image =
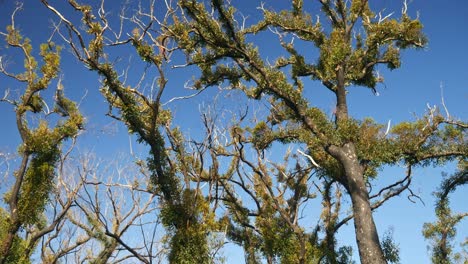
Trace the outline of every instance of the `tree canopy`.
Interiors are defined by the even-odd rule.
[[[462,221],[466,213],[451,213],[447,196],[456,188],[466,184],[467,134],[465,121],[450,114],[443,100],[440,107],[428,105],[424,113],[410,121],[381,123],[373,117],[374,109],[366,110],[365,118],[353,115],[350,97],[364,87],[375,97],[385,82],[379,70],[390,76],[397,69],[404,66],[405,50],[425,48],[428,42],[419,17],[411,14],[406,0],[397,12],[374,10],[368,1],[319,0],[312,3],[296,0],[280,4],[260,3],[255,17],[244,16],[244,5],[229,1],[153,1],[137,4],[123,3],[119,12],[108,12],[108,2],[93,3],[71,0],[63,3],[41,0],[41,7],[53,22],[48,37],[35,53],[32,41],[18,27],[21,5],[14,9],[5,30],[0,32],[13,62],[24,60],[24,69],[18,72],[2,60],[0,66],[2,77],[13,80],[17,88],[1,87],[6,91],[2,101],[14,110],[17,132],[21,138],[17,153],[20,163],[5,158],[7,184],[2,189],[4,202],[0,208],[0,263],[59,262],[66,261],[98,263],[131,262],[207,263],[230,262],[221,255],[233,244],[248,263],[356,263],[399,263],[399,250],[391,231],[384,233],[375,222],[375,211],[397,196],[420,197],[411,189],[415,169],[458,164],[458,171],[442,181],[440,189],[435,193],[437,222],[424,224],[423,236],[432,240],[433,264],[467,259],[463,252],[453,253],[452,239],[456,233],[455,225]],[[116,158],[106,166],[93,154],[80,154],[81,137],[90,137],[94,115],[83,115],[81,101],[88,101],[84,91],[77,93],[81,83],[63,86],[61,64],[73,65],[75,71],[88,70],[87,76],[96,80],[89,89],[100,93],[108,112],[100,112],[128,132],[130,148],[127,158]],[[355,244],[338,240],[340,229],[350,223],[354,225]],[[385,169],[400,166],[406,170],[401,177],[383,178]],[[70,91],[84,98],[73,101],[64,95]],[[190,92],[179,96],[173,91],[182,85]],[[196,122],[196,130],[185,129],[184,122]],[[325,99],[332,102],[332,111],[322,106]],[[58,86],[53,93],[47,91],[52,84]],[[105,148],[97,140],[92,148]]]

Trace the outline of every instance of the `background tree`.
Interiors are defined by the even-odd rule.
[[[145,177],[134,163],[121,157],[111,161],[105,161],[98,158],[93,154],[87,154],[75,159],[71,159],[64,165],[63,172],[59,175],[60,179],[54,201],[49,207],[49,211],[53,212],[67,200],[71,192],[76,192],[73,207],[69,209],[62,223],[52,232],[44,236],[41,249],[41,258],[44,263],[58,263],[67,262],[80,263],[84,262],[97,263],[120,263],[125,261],[147,263],[160,263],[166,256],[162,240],[162,234],[158,212],[156,196],[150,192],[142,182]]]
[[[222,230],[223,222],[218,222],[209,207],[209,201],[204,197],[199,184],[193,184],[198,174],[203,172],[198,161],[192,159],[185,149],[183,136],[177,128],[171,128],[171,111],[163,107],[161,100],[168,81],[164,69],[171,54],[170,47],[161,32],[171,20],[175,11],[168,1],[163,8],[167,11],[162,17],[155,17],[156,1],[151,1],[146,9],[141,7],[129,19],[122,13],[116,28],[128,27],[127,23],[133,28],[131,34],[124,35],[121,31],[115,30],[110,21],[103,0],[97,10],[93,10],[91,6],[79,3],[73,0],[68,1],[69,5],[81,19],[81,25],[75,24],[47,1],[41,2],[61,21],[66,33],[59,33],[72,50],[77,59],[85,66],[98,74],[102,85],[100,91],[109,104],[109,116],[124,123],[131,134],[136,134],[138,142],[143,143],[149,147],[149,154],[146,162],[142,160],[136,161],[150,173],[150,183],[148,189],[160,199],[160,217],[168,235],[169,261],[176,263],[209,263],[212,257],[207,239],[210,233]],[[110,49],[130,45],[139,59],[145,63],[145,68],[138,83],[133,86],[125,82],[126,75],[120,76],[116,67],[111,61],[113,54]],[[146,73],[152,74],[151,88],[147,92],[139,85],[147,79]]]
[[[468,259],[458,254],[453,254],[453,246],[451,241],[456,234],[455,226],[465,218],[468,214],[467,212],[453,214],[450,208],[450,204],[448,195],[456,190],[456,188],[468,184],[468,174],[466,161],[459,165],[459,171],[453,175],[445,179],[441,184],[439,191],[435,192],[435,196],[437,197],[437,202],[435,208],[437,219],[436,223],[424,223],[423,234],[425,238],[432,241],[432,263],[438,263],[442,264],[454,263],[455,259],[466,262]]]
[[[12,98],[7,91],[1,101],[9,103],[14,107],[16,118],[16,125],[21,138],[21,143],[18,149],[18,153],[21,158],[21,162],[11,177],[13,182],[9,190],[3,197],[9,208],[0,208],[0,263],[28,263],[30,257],[40,238],[55,228],[71,205],[70,199],[66,204],[52,219],[44,219],[43,213],[54,186],[57,165],[61,159],[62,149],[62,143],[77,136],[85,121],[79,112],[75,103],[65,97],[60,80],[54,98],[55,106],[51,111],[41,95],[49,86],[54,78],[58,76],[60,68],[60,48],[51,42],[41,45],[40,54],[42,65],[35,58],[30,40],[22,37],[15,25],[14,20],[15,14],[21,8],[20,4],[13,13],[11,24],[7,27],[6,32],[0,32],[9,48],[17,49],[24,59],[24,72],[20,73],[9,72],[0,60],[0,72],[23,86],[21,94],[18,98]],[[51,114],[58,115],[58,121],[54,122],[47,117]]]
[[[354,223],[361,263],[386,263],[372,215],[373,206],[367,187],[377,175],[377,170],[384,165],[394,165],[402,161],[408,168],[408,174],[404,181],[409,183],[413,166],[436,160],[440,161],[467,155],[465,125],[459,126],[433,109],[423,118],[414,122],[405,122],[397,125],[387,132],[381,126],[370,119],[356,120],[348,115],[347,94],[356,86],[365,86],[376,92],[376,85],[382,80],[374,69],[378,65],[384,65],[391,69],[400,67],[400,49],[423,47],[426,41],[419,20],[410,18],[404,5],[400,19],[371,12],[368,1],[319,1],[327,21],[325,25],[316,20],[303,9],[304,3],[300,0],[291,1],[291,9],[278,12],[262,7],[264,18],[257,23],[247,26],[245,22],[236,20],[238,16],[233,5],[218,0],[208,1],[183,0],[178,3],[184,10],[183,16],[167,30],[176,40],[179,46],[187,55],[188,65],[197,65],[201,70],[201,75],[194,85],[201,88],[228,82],[235,88],[241,90],[254,99],[268,98],[271,105],[271,114],[255,128],[261,131],[259,140],[270,137],[267,142],[290,140],[306,145],[312,163],[319,166],[319,174],[341,184],[352,199]],[[324,111],[312,105],[312,101],[302,93],[306,88],[301,80],[305,76],[317,80],[334,95],[336,106],[333,121],[328,120]],[[267,29],[275,31],[287,55],[279,57],[270,65],[261,54],[259,46],[250,40],[257,34]],[[291,39],[291,35],[316,47],[319,54],[315,61],[307,56]],[[406,186],[400,182],[377,193],[377,197],[396,186]],[[283,125],[287,128],[280,132],[279,125]]]

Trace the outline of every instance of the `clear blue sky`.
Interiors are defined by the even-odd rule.
[[[441,105],[441,83],[445,102],[452,115],[467,121],[468,83],[468,2],[461,0],[448,1],[430,0],[409,1],[409,12],[413,17],[418,13],[424,25],[424,31],[430,41],[424,50],[414,50],[404,51],[402,55],[402,67],[392,72],[380,69],[385,78],[385,84],[377,86],[380,96],[374,96],[369,90],[362,88],[351,89],[349,99],[351,114],[358,118],[371,116],[379,122],[384,123],[391,119],[393,124],[403,120],[414,120],[414,115],[421,116],[426,108],[426,104]],[[429,263],[428,244],[421,235],[422,223],[434,220],[432,193],[439,184],[442,171],[451,171],[454,167],[449,165],[445,168],[424,168],[416,170],[412,189],[421,196],[425,204],[408,202],[405,195],[390,202],[378,210],[375,214],[376,222],[381,233],[391,227],[394,231],[394,237],[401,248],[401,263]],[[63,69],[65,92],[77,101],[88,92],[81,106],[88,120],[87,130],[79,141],[79,148],[83,150],[93,150],[105,158],[111,158],[114,152],[128,152],[128,135],[124,128],[105,116],[107,107],[98,91],[98,82],[95,74],[85,69],[75,61],[68,51],[64,51]],[[26,0],[23,11],[16,17],[16,24],[26,36],[32,39],[34,46],[47,40],[51,31],[51,14],[37,1]],[[187,103],[176,103],[171,105],[176,115],[175,124],[195,133],[199,129],[198,104],[208,99],[213,94],[205,94]],[[11,106],[1,102],[0,107],[0,152],[14,152],[19,142]],[[169,87],[166,98],[187,93],[183,89],[183,80],[191,78],[190,74],[183,78],[176,77],[176,73],[171,73]],[[385,13],[400,12],[403,1],[389,0],[370,1],[374,10],[385,8]],[[233,0],[233,4],[241,3],[240,8],[243,14],[255,19],[260,17],[260,12],[255,7],[259,5],[259,1],[249,1]],[[0,0],[0,28],[4,31],[14,7],[14,1]],[[452,196],[453,211],[467,211],[466,195],[468,188],[464,186]],[[378,182],[383,185],[403,176],[403,169],[391,168],[383,171]],[[339,242],[355,245],[353,225],[349,224],[340,231]],[[331,111],[333,104],[331,97],[324,95],[323,99],[315,97],[314,103]],[[17,85],[0,75],[0,96],[6,88],[17,89]],[[468,235],[468,226],[466,220],[458,228],[457,245]],[[118,1],[108,0],[109,11],[117,13],[119,9]],[[22,66],[22,61],[16,61],[11,57],[10,69],[14,70]],[[265,1],[267,6],[277,7],[278,3],[283,3],[287,1]],[[11,53],[1,41],[0,55]],[[274,49],[269,48],[267,44],[262,44],[261,50],[274,54]],[[239,259],[234,254],[224,251],[230,260]],[[129,60],[126,54],[121,54],[123,60]],[[138,151],[145,152],[143,147],[136,147]]]

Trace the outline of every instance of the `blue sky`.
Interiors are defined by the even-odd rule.
[[[427,105],[440,105],[443,91],[443,97],[451,114],[467,121],[468,83],[468,10],[468,2],[460,0],[448,1],[426,0],[409,1],[409,12],[412,17],[418,14],[424,25],[424,31],[429,40],[427,47],[421,50],[410,50],[402,52],[402,67],[391,72],[381,67],[380,70],[386,81],[377,87],[380,96],[376,96],[366,88],[352,88],[349,95],[350,113],[357,118],[371,116],[379,122],[386,123],[389,119],[394,123],[404,120],[413,120],[424,113]],[[401,253],[401,263],[429,263],[428,244],[421,235],[422,223],[434,220],[432,193],[439,184],[442,171],[451,171],[454,166],[448,165],[444,168],[423,168],[416,170],[412,189],[420,194],[426,205],[410,202],[403,196],[390,202],[378,210],[375,216],[380,233],[391,227],[394,231],[394,237],[400,245]],[[98,84],[96,75],[77,63],[68,51],[64,49],[63,78],[66,93],[73,99],[78,101],[84,96],[81,107],[88,120],[87,129],[79,141],[79,149],[95,151],[104,157],[112,158],[114,152],[129,152],[128,135],[124,127],[105,116],[107,107],[98,91]],[[23,34],[32,39],[34,45],[44,42],[50,37],[52,19],[49,12],[37,1],[27,1],[24,5],[23,11],[17,15],[16,24]],[[175,114],[175,124],[180,126],[190,133],[198,133],[200,128],[198,110],[199,104],[205,101],[209,102],[215,92],[208,92],[187,103],[179,102],[170,105]],[[19,139],[15,128],[12,106],[0,102],[0,152],[15,152]],[[194,72],[186,71],[170,72],[170,87],[166,92],[166,99],[188,93],[183,88],[183,84]],[[402,1],[385,0],[370,2],[374,9],[384,9],[386,13],[395,12],[396,16],[401,11]],[[254,7],[259,5],[259,1],[233,1],[234,6],[239,2],[242,13],[254,19],[258,19],[261,13]],[[0,1],[0,27],[2,31],[9,22],[10,14],[14,8],[13,1]],[[466,198],[463,194],[468,190],[465,186],[452,195],[453,211],[467,211]],[[378,183],[383,185],[403,176],[404,170],[397,168],[384,169]],[[326,91],[314,95],[313,103],[332,112],[333,100]],[[351,223],[339,233],[341,242],[354,245],[354,231]],[[15,91],[19,86],[0,75],[0,96],[7,87]],[[468,226],[465,220],[458,228],[457,244],[468,234]],[[16,61],[10,56],[10,69],[14,71],[23,65],[22,60]],[[119,7],[116,1],[108,1],[110,12],[118,13]],[[261,50],[274,54],[274,48],[270,48],[267,41],[262,43]],[[266,1],[266,6],[278,7],[287,1]],[[1,41],[0,55],[11,53]],[[133,145],[137,153],[145,154],[145,147]],[[127,54],[121,54],[123,60],[130,60]],[[233,254],[225,251],[226,255],[236,258]],[[310,86],[319,86],[311,81]]]

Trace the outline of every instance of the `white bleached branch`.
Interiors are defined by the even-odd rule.
[[[321,168],[321,166],[312,158],[313,157],[305,153],[299,149],[298,148],[297,152],[302,155],[306,157],[310,160],[313,165],[319,168]]]
[[[446,117],[449,121],[450,119],[450,115],[447,107],[446,106],[443,93],[443,84],[441,81],[440,85],[441,93],[441,100],[442,106],[443,106],[446,113]]]
[[[387,136],[390,130],[391,124],[391,120],[390,118],[387,124],[387,128],[384,135]]]

